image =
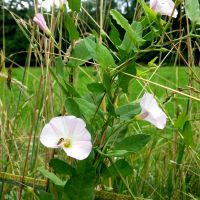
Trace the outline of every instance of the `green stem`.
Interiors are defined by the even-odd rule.
[[[59,37],[59,46],[58,44],[59,48],[59,55],[61,58],[62,46],[62,30],[63,18],[62,11],[59,11],[60,19],[60,24]]]
[[[128,184],[125,179],[122,175],[120,171],[115,164],[111,157],[108,157],[109,160],[118,174],[120,177],[122,181],[126,187],[128,191],[133,199],[136,199],[131,190]]]

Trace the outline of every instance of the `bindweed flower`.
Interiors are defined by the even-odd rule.
[[[45,125],[41,133],[40,138],[41,143],[45,146],[49,148],[62,148],[68,156],[72,157],[79,160],[82,160],[88,157],[92,149],[91,136],[87,129],[86,130],[86,125],[84,121],[81,119],[74,116],[59,116],[61,117],[56,117],[50,120],[50,122]]]
[[[39,27],[40,29],[44,31],[44,32],[49,38],[51,35],[51,33],[49,29],[46,24],[46,22],[42,14],[41,13],[38,13],[34,16],[33,20]]]
[[[142,110],[138,117],[136,118],[139,119],[144,120],[149,122],[156,126],[157,128],[162,129],[164,128],[166,124],[167,118],[166,114],[164,113],[158,105],[155,99],[152,94],[146,93],[145,93],[140,101],[140,105]]]
[[[173,15],[172,14],[173,8],[174,10],[175,5],[173,1],[171,0],[150,0],[150,8],[161,15],[164,15],[171,16],[171,15],[173,16],[172,17],[176,18],[178,14],[178,12],[175,8]]]

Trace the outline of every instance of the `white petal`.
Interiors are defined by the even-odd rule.
[[[62,116],[58,117],[52,118],[48,124],[46,124],[41,133],[40,138],[41,143],[45,146],[49,148],[58,148],[58,144],[57,146],[58,141],[62,138],[64,139],[67,138],[68,134],[67,136],[68,131],[66,130],[65,129],[64,122],[65,124],[64,118],[65,117]]]
[[[85,127],[86,127],[86,124],[82,119],[74,117],[75,116],[68,116],[64,118],[65,131],[66,130],[68,132],[67,135],[74,140],[82,140],[82,136],[83,138],[85,137],[89,138],[90,141],[91,139],[91,138],[90,134]],[[83,140],[85,140],[84,138]],[[87,138],[86,140],[88,140]]]
[[[157,0],[150,0],[150,8],[154,10],[156,10],[157,4]]]
[[[92,149],[92,145],[91,141],[79,141],[72,143],[72,147],[68,148],[63,148],[63,149],[66,153],[69,156],[79,160],[82,160],[88,157]]]
[[[167,117],[164,112],[163,114],[156,118],[152,115],[149,115],[143,119],[143,120],[147,121],[151,123],[155,126],[160,129],[163,129],[166,125],[167,119]]]
[[[54,129],[57,129],[62,137],[65,138],[73,138],[73,135],[75,135],[79,137],[82,133],[83,130],[87,130],[85,129],[86,125],[85,122],[81,119],[74,116],[58,116],[60,117],[56,117],[51,120],[50,123]]]
[[[58,148],[58,145],[57,144],[60,138],[61,138],[59,133],[52,128],[53,127],[49,125],[51,124],[46,124],[41,133],[40,138],[40,142],[45,146],[49,148]]]
[[[69,116],[58,116],[60,117],[56,117],[52,119],[51,120],[49,123],[52,127],[52,129],[53,129],[59,133],[61,135],[59,136],[65,138],[69,136],[68,132],[69,134],[69,132],[67,128],[66,127],[66,123],[65,125],[66,121],[65,123],[65,118]]]
[[[150,112],[148,111],[155,109],[153,108],[158,107],[158,105],[155,99],[152,94],[148,93],[145,93],[140,101],[140,105],[142,109],[145,109],[143,110]]]
[[[167,117],[166,115],[158,105],[152,94],[146,93],[145,93],[142,98],[140,102],[140,107],[141,105],[142,110],[140,115],[143,116],[143,120],[145,120],[151,123],[157,127],[157,128],[162,129],[165,127],[167,119]]]
[[[158,121],[157,119],[157,128],[162,129],[164,129],[166,125],[167,120],[167,116],[164,114],[161,116],[160,117]]]
[[[170,6],[172,11],[170,12],[172,12],[175,6],[175,4],[172,0],[168,0],[168,2]],[[178,14],[178,13],[177,9],[175,9],[173,14],[172,17],[176,18]],[[171,13],[170,14],[171,16]]]
[[[156,12],[162,15],[172,16],[171,15],[175,5],[173,1],[171,0],[150,0],[150,8],[154,10]],[[172,17],[176,18],[178,14],[178,12],[175,8],[175,10]]]
[[[86,124],[83,120],[79,118],[75,118],[75,120],[73,120],[73,126],[71,127],[72,129],[71,128],[71,133],[76,134],[80,132],[85,129],[86,125]]]
[[[65,137],[68,137],[73,138],[74,134],[78,135],[79,137],[79,133],[83,131],[81,130],[85,130],[85,126],[86,126],[85,122],[81,119],[74,116],[64,116],[66,117],[62,117],[62,120],[63,132],[64,130],[63,135],[64,133]]]
[[[86,128],[79,131],[77,130],[74,132],[72,137],[73,141],[91,141],[91,136],[87,129]]]

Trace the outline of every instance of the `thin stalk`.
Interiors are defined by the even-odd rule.
[[[193,73],[191,69],[193,68],[194,64],[194,59],[192,47],[191,40],[191,38],[189,38],[187,39],[188,55],[188,74],[189,72],[188,77],[188,85],[189,87],[193,87]],[[190,97],[188,100],[187,112],[191,117],[192,111],[192,100]],[[189,21],[187,15],[186,17],[187,33],[188,35],[190,32]],[[190,95],[192,95],[192,91],[190,89]]]
[[[163,30],[163,33],[158,43],[157,44],[163,43],[162,42],[163,40],[167,30],[169,28],[170,24],[171,20],[172,22],[172,17],[176,8],[174,5],[174,7],[172,11],[171,16],[170,16],[168,21]],[[175,2],[175,6],[176,4],[177,6],[177,0]]]
[[[163,88],[170,91],[174,92],[174,94],[179,94],[183,96],[188,97],[194,100],[199,101],[200,101],[200,98],[195,97],[191,95],[185,93],[177,90],[175,89],[173,89],[169,87],[163,85],[149,80],[148,79],[144,79],[144,78],[133,75],[123,72],[123,73],[127,75],[135,78],[136,79],[140,80],[144,82],[151,83],[149,84],[155,85],[161,88]]]
[[[108,157],[109,160],[116,171],[120,177],[122,181],[126,187],[129,193],[133,199],[136,199],[131,190],[127,182],[123,176],[120,171],[117,167],[112,159],[113,158]]]
[[[82,12],[85,12],[87,15],[98,28],[101,29],[102,33],[107,37],[112,44],[114,43],[112,41],[106,32],[102,29],[101,28],[100,26],[93,18],[87,11],[84,7],[82,7],[80,8],[84,11]]]
[[[143,168],[141,174],[142,179],[140,183],[138,191],[138,195],[141,195],[142,191],[145,181],[145,180],[147,177],[150,164],[150,160],[152,153],[153,150],[156,145],[157,141],[157,139],[154,139],[147,155],[145,159],[144,167]]]
[[[100,0],[100,30],[99,43],[102,43],[102,39],[103,27],[103,0]]]
[[[49,71],[49,69],[47,73],[48,87],[48,91],[50,107],[51,115],[54,116],[54,112],[53,99],[53,89],[51,75]],[[48,48],[48,52],[46,52],[47,54],[46,65],[47,63],[47,70],[50,67],[52,67],[52,63],[50,57],[54,55],[54,39],[52,36],[49,41]],[[55,25],[55,1],[53,0],[52,7],[51,24],[51,31],[52,35],[54,33]]]
[[[180,60],[182,57],[184,58],[181,53],[181,47],[182,41],[180,40],[180,42],[177,48],[177,51],[178,53],[176,57],[176,61],[177,61],[177,59],[179,64],[177,66],[177,62],[175,62],[176,72],[176,87],[178,90],[179,86],[179,72]],[[172,149],[173,147],[172,156],[172,160],[176,160],[176,158],[179,153],[177,150],[178,150],[179,137],[179,133],[178,130],[174,130],[174,138],[175,138],[173,143]],[[173,191],[175,191],[177,178],[177,168],[175,165],[172,170],[172,177]],[[176,111],[176,118],[178,118],[179,114],[180,110],[179,112],[178,100],[179,99],[175,98],[174,106]],[[179,34],[180,39],[182,37],[182,11],[181,14],[180,19]],[[186,60],[186,64],[188,64],[187,62]],[[171,148],[171,146],[168,147]],[[175,96],[176,98],[176,93]]]
[[[26,65],[28,75],[29,73],[31,60],[32,50],[32,45],[34,38],[34,29],[32,29],[31,32],[32,33],[31,36],[31,43],[29,45],[28,53]],[[30,76],[27,76],[26,83],[27,86],[28,84],[28,80],[29,82],[28,77]]]
[[[32,123],[31,128],[29,135],[28,144],[26,153],[25,160],[23,168],[22,179],[21,181],[23,184],[25,175],[26,170],[26,166],[28,161],[28,157],[31,144],[33,130],[34,130],[35,123],[36,119],[37,111],[38,102],[40,94],[41,85],[43,80],[43,77],[41,76],[38,88],[38,92],[36,96],[36,98],[34,110]],[[21,185],[19,193],[19,200],[21,200],[22,194],[23,185]]]
[[[59,55],[61,58],[62,46],[62,30],[63,18],[62,11],[59,11],[60,19],[60,24],[59,37]]]
[[[1,69],[5,67],[5,23],[4,25],[5,21],[5,16],[4,5],[4,1],[2,1],[2,28],[3,44],[3,51],[1,59],[4,59],[1,64],[4,66],[0,66],[0,72],[1,70]],[[0,199],[4,198],[3,197],[4,183],[1,184],[0,195]],[[4,88],[6,87],[3,87],[3,95],[4,93]],[[9,157],[7,157],[7,160],[9,160]],[[2,157],[3,159],[3,155],[2,153]],[[4,94],[3,96],[5,96]]]

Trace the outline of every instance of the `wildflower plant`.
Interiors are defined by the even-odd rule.
[[[67,29],[71,43],[66,53],[60,49],[62,43],[56,44],[59,49],[60,55],[55,58],[55,68],[49,68],[52,77],[60,86],[62,92],[65,100],[65,104],[63,116],[57,117],[53,116],[46,124],[42,130],[40,136],[40,140],[43,145],[50,149],[64,149],[67,158],[71,157],[77,160],[76,165],[69,168],[74,168],[74,172],[66,183],[63,183],[63,196],[67,199],[79,199],[74,196],[78,192],[79,194],[83,193],[83,186],[85,189],[84,198],[89,200],[93,198],[96,185],[94,184],[99,178],[103,178],[106,169],[110,165],[115,168],[118,160],[125,165],[129,165],[125,158],[128,155],[139,152],[147,145],[151,138],[150,134],[138,133],[129,133],[128,129],[134,124],[139,123],[138,119],[148,121],[156,127],[160,129],[164,129],[167,119],[167,115],[159,107],[152,94],[146,93],[140,100],[134,101],[119,101],[122,95],[129,95],[129,84],[137,74],[137,58],[141,56],[140,54],[146,41],[142,30],[150,25],[137,21],[133,21],[131,25],[117,10],[110,10],[110,17],[122,27],[126,32],[122,41],[118,38],[118,42],[115,40],[118,35],[117,30],[113,24],[110,36],[103,37],[103,31],[101,30],[99,38],[92,34],[85,37],[81,38],[76,26],[73,15],[62,8],[58,14],[63,16],[65,28]],[[77,89],[74,78],[75,76],[75,69],[79,69],[92,59],[96,66],[97,75],[93,81],[87,84],[87,93],[81,95]],[[37,14],[34,20],[45,33],[49,30],[40,14]],[[59,163],[64,161],[54,158],[49,161],[55,172],[60,172]],[[80,6],[74,4],[70,1],[69,6],[74,14],[80,10]],[[121,173],[117,170],[130,195],[134,196]],[[156,19],[156,25],[162,34],[162,29],[161,24],[166,22],[160,19]],[[115,47],[114,52],[105,45],[109,40]],[[150,15],[152,10],[142,1],[141,4]],[[45,169],[40,169],[44,176],[47,176]],[[155,4],[152,8],[160,8],[160,4]],[[151,40],[152,40],[159,35],[152,35]],[[74,183],[80,182],[79,187]],[[104,170],[101,174],[96,172]],[[64,164],[69,167],[69,162]],[[57,184],[51,177],[50,180]],[[108,160],[109,165],[104,164]],[[72,192],[69,188],[73,188]],[[68,80],[65,79],[68,75]],[[150,46],[145,49],[151,48]]]
[[[44,36],[39,35],[31,40],[35,55],[42,71],[40,85],[45,87],[37,90],[43,94],[36,96],[43,102],[43,106],[36,104],[35,114],[38,114],[38,123],[42,126],[37,131],[40,150],[46,157],[47,164],[37,168],[41,175],[49,179],[47,191],[40,191],[34,195],[43,200],[48,196],[52,199],[79,200],[91,200],[95,198],[96,191],[116,187],[118,192],[125,193],[134,200],[138,194],[142,196],[143,181],[140,181],[137,193],[129,183],[128,175],[137,178],[134,173],[134,166],[143,172],[144,178],[148,174],[145,167],[149,164],[148,160],[137,166],[133,164],[135,159],[142,160],[141,152],[146,152],[145,156],[149,157],[156,144],[156,138],[152,131],[164,136],[167,125],[167,120],[171,118],[166,111],[163,103],[164,96],[157,96],[151,89],[151,72],[160,68],[157,64],[157,57],[152,56],[155,51],[169,55],[173,55],[174,43],[162,44],[168,36],[167,31],[171,30],[173,21],[178,15],[178,4],[170,0],[151,0],[149,5],[143,0],[138,0],[138,4],[141,8],[139,15],[130,22],[119,12],[113,8],[109,12],[110,29],[106,31],[103,24],[103,9],[101,9],[99,31],[81,31],[86,28],[80,20],[83,13],[92,18],[81,4],[81,0],[69,0],[68,5],[62,4],[55,18],[53,9],[51,14],[51,24],[46,22],[42,14],[36,13],[33,19],[34,23],[44,32]],[[134,85],[136,81],[144,83],[142,89],[135,94]],[[140,66],[141,61],[150,55],[150,58],[146,70]],[[87,78],[85,82],[79,82],[80,73]],[[119,29],[123,30],[124,34],[121,38]],[[182,132],[184,125],[179,127],[179,122],[177,126]],[[35,37],[39,29],[34,29]],[[162,88],[167,88],[161,85],[156,84]],[[185,120],[186,125],[189,120]],[[88,67],[93,73],[89,72]]]

